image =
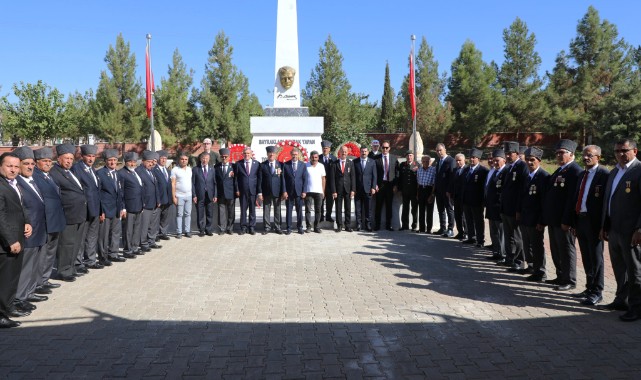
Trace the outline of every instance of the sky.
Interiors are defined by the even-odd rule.
[[[100,72],[106,69],[104,58],[109,45],[115,45],[117,35],[121,32],[136,56],[139,79],[144,82],[144,57],[147,32],[152,35],[152,66],[157,84],[166,76],[174,49],[178,48],[186,65],[194,71],[194,83],[200,85],[208,55],[218,31],[225,31],[233,48],[233,62],[248,78],[251,92],[257,95],[263,106],[271,106],[275,56],[277,0],[141,1],[59,1],[25,0],[4,2],[0,7],[0,31],[2,52],[0,56],[0,95],[10,95],[12,85],[19,82],[34,83],[41,80],[66,94],[97,88]],[[620,36],[635,47],[641,44],[638,16],[641,12],[641,0],[604,1],[556,0],[522,1],[518,0],[450,1],[412,0],[404,1],[360,0],[301,0],[297,2],[301,85],[303,89],[318,59],[319,50],[330,34],[343,56],[343,66],[353,91],[370,95],[370,100],[380,102],[383,89],[385,64],[389,61],[392,86],[397,93],[407,72],[412,33],[417,36],[416,49],[423,36],[432,47],[440,70],[449,74],[451,64],[467,39],[473,41],[486,62],[503,62],[502,32],[519,16],[537,38],[537,50],[542,59],[541,74],[552,69],[557,52],[568,49],[570,41],[576,36],[576,26],[591,4],[597,9],[601,17],[616,25]]]

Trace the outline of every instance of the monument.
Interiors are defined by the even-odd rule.
[[[308,107],[301,107],[299,58],[298,49],[297,15],[296,0],[278,0],[276,50],[274,77],[274,100],[273,107],[266,107],[264,111],[265,116],[259,117],[250,117],[250,130],[253,136],[251,146],[258,160],[266,159],[266,147],[276,145],[288,147],[292,145],[299,145],[308,152],[314,150],[321,152],[321,136],[323,132],[323,117],[310,117]]]

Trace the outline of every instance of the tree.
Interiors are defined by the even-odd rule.
[[[178,140],[184,143],[193,141],[199,137],[192,134],[196,126],[190,123],[193,119],[193,110],[190,106],[189,101],[190,92],[193,81],[193,70],[186,67],[177,48],[173,54],[172,63],[168,68],[168,78],[161,78],[161,84],[155,93],[155,102],[154,115],[155,127],[161,135],[166,145],[172,145]]]
[[[386,62],[384,82],[384,88],[381,103],[381,110],[378,125],[379,130],[387,133],[396,131],[395,104],[395,98],[393,89],[390,82],[390,76],[389,63]]]
[[[468,136],[472,138],[474,145],[478,144],[480,138],[499,124],[501,112],[503,107],[503,100],[500,93],[496,87],[496,71],[493,67],[482,60],[482,53],[476,49],[474,43],[468,40],[463,45],[459,55],[451,66],[452,75],[448,83],[449,91],[448,98],[452,104],[454,117],[454,127],[461,131],[465,131]]]
[[[88,90],[83,94],[77,91],[67,97],[65,104],[60,127],[60,136],[71,137],[86,136],[94,130],[93,125],[94,121],[91,116],[91,105],[94,100],[92,91]]]
[[[547,107],[541,88],[543,84],[537,73],[541,63],[541,58],[535,50],[536,38],[534,34],[529,32],[526,24],[518,16],[511,26],[503,30],[504,50],[504,56],[505,60],[501,66],[498,75],[498,81],[505,99],[505,107],[502,120],[505,129],[518,133],[525,131],[532,132],[542,127],[546,115]]]
[[[65,106],[62,93],[40,80],[35,84],[21,82],[13,85],[12,89],[17,101],[14,105],[5,98],[2,99],[2,107],[6,119],[3,122],[3,132],[5,136],[17,136],[29,141],[42,143],[46,140],[57,136],[61,132],[61,128]]]
[[[117,37],[115,47],[110,45],[104,60],[107,65],[108,72],[102,70],[96,96],[96,100],[92,105],[92,111],[96,126],[95,133],[110,142],[137,141],[147,134],[149,122],[147,121],[141,82],[135,78],[136,62],[135,54],[130,53],[130,44],[125,42],[123,37],[121,33]]]
[[[209,57],[205,69],[205,73],[201,83],[201,90],[194,94],[193,104],[201,106],[199,118],[202,126],[200,131],[203,136],[210,136],[217,139],[222,138],[235,143],[249,143],[251,139],[250,130],[250,116],[262,115],[262,108],[256,96],[249,92],[249,86],[247,78],[236,67],[232,62],[233,47],[229,43],[228,37],[222,31],[217,34],[213,47],[208,53]]]

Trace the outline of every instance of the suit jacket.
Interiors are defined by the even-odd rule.
[[[520,159],[509,166],[505,177],[503,181],[503,187],[501,195],[501,213],[514,218],[517,211],[517,205],[519,201],[519,197],[523,194],[523,188],[528,180],[529,174],[529,170],[527,164],[522,160]]]
[[[368,154],[368,159],[370,159],[374,160],[378,158],[382,155],[382,154],[380,150],[376,153],[372,151],[371,150]]]
[[[87,200],[87,217],[90,218],[98,217],[101,213],[100,206],[100,185],[97,175],[95,180],[91,173],[96,174],[95,170],[91,167],[87,167],[83,162],[77,162],[72,166],[71,170],[81,183]]]
[[[325,168],[325,171],[327,175],[327,181],[329,185],[329,183],[331,179],[330,176],[330,172],[333,164],[337,161],[337,157],[330,153],[327,158],[328,158],[328,162],[325,162],[325,156],[321,153],[319,156],[319,162],[323,164]],[[326,194],[329,194],[331,191],[330,185],[326,186]]]
[[[293,161],[289,160],[283,166],[282,182],[281,186],[287,193],[289,197],[299,197],[304,191],[307,181],[307,171],[305,162],[301,161],[298,161],[296,173],[293,170]]]
[[[618,166],[611,171],[608,177],[607,184],[605,189],[603,211],[603,227],[606,231],[615,230],[625,236],[631,236],[635,230],[641,228],[641,162],[636,158],[630,165],[620,180],[612,195],[611,194],[614,178],[619,170]]]
[[[192,197],[197,197],[198,201],[203,200],[207,198],[210,200],[217,197],[216,176],[215,170],[209,169],[208,170],[207,178],[205,178],[202,165],[200,162],[199,164],[192,169]]]
[[[378,183],[376,166],[376,162],[374,159],[368,158],[366,162],[365,167],[363,168],[360,157],[352,161],[353,162],[355,177],[355,189],[358,194],[363,195],[371,193],[371,189],[375,189]]]
[[[138,180],[135,171],[131,171],[125,167],[118,171],[118,176],[120,180],[123,192],[124,203],[127,213],[138,213],[142,211],[143,207],[143,185]]]
[[[601,228],[603,217],[603,212],[604,192],[606,188],[610,171],[602,165],[598,165],[597,168],[589,188],[584,190],[588,195],[586,200],[587,214],[593,231],[599,231]],[[581,184],[587,172],[584,170],[580,175],[578,179],[573,202],[575,209],[578,202],[578,200]],[[576,221],[577,215],[573,212],[574,220],[571,226],[576,226]]]
[[[413,168],[417,169],[419,166],[412,166],[407,163],[409,162],[404,162],[399,165],[399,176],[397,186],[404,196],[415,196],[417,192],[417,175],[416,170],[412,170]]]
[[[45,210],[46,228],[48,234],[62,232],[65,228],[67,223],[66,222],[62,201],[60,197],[60,190],[54,181],[50,178],[46,178],[44,173],[37,168],[34,168],[33,177],[45,201]]]
[[[576,162],[572,162],[562,170],[560,166],[549,178],[546,190],[543,211],[543,220],[545,225],[560,227],[561,224],[572,225],[574,219],[575,209],[575,203],[573,202],[577,182],[582,170]]]
[[[507,171],[507,166],[505,166],[499,171],[494,171],[492,176],[487,184],[485,192],[485,204],[486,208],[485,217],[490,220],[499,221],[501,220],[501,199],[502,188]]]
[[[224,165],[222,163],[215,165],[215,180],[217,191],[216,193],[218,198],[221,198],[227,200],[232,200],[236,198],[235,194],[238,188],[235,176],[230,174],[233,173],[233,164],[228,162],[227,166],[227,170],[224,172]]]
[[[147,210],[151,210],[155,209],[160,202],[160,192],[156,184],[156,180],[154,175],[148,171],[142,164],[136,168],[137,175],[141,178],[143,185],[143,208]]]
[[[390,154],[389,153],[388,173],[388,179],[390,183],[394,186],[398,185],[399,169],[399,164],[397,156]],[[381,154],[375,159],[377,170],[377,177],[379,189],[383,185],[384,172],[384,168],[383,155]]]
[[[45,244],[47,240],[45,205],[43,200],[32,188],[23,177],[19,176],[17,178],[17,182],[22,194],[22,204],[31,223],[32,229],[32,235],[28,238],[25,239],[25,248],[36,248]]]
[[[489,169],[479,163],[473,171],[471,166],[466,173],[464,182],[463,193],[463,203],[468,206],[475,207],[480,207],[484,206],[485,183],[486,183],[487,176]]]
[[[97,171],[97,176],[99,177],[101,186],[100,191],[101,210],[105,215],[106,218],[116,218],[120,216],[120,212],[125,209],[124,201],[124,197],[120,175],[116,170],[115,172],[116,180],[110,175],[110,169],[103,167]]]
[[[280,197],[283,191],[281,187],[282,180],[281,180],[283,164],[276,160],[274,160],[274,172],[272,175],[269,160],[265,160],[261,165],[261,178],[262,182],[261,186],[264,197],[270,197],[275,198]],[[280,175],[278,171],[279,171],[280,169]]]
[[[346,158],[344,171],[343,173],[341,162],[342,161],[338,160],[332,164],[326,173],[329,180],[330,193],[344,194],[348,194],[351,192],[355,192],[355,183],[356,181],[354,163]]]
[[[463,199],[463,193],[465,185],[465,181],[467,173],[469,169],[469,165],[464,165],[459,172],[457,167],[454,172],[450,178],[448,182],[448,187],[446,192],[449,192],[453,200],[462,201]]]
[[[247,173],[245,162],[244,160],[237,161],[235,164],[235,175],[238,186],[238,190],[241,194],[245,194],[255,196],[262,193],[262,172],[260,164],[258,161],[252,159],[250,162],[250,171]]]
[[[29,224],[30,220],[25,210],[17,193],[4,177],[0,176],[0,220],[2,221],[0,224],[0,252],[9,254],[11,245],[18,241],[23,248],[25,243],[24,230],[25,224]]]
[[[78,224],[86,221],[87,215],[87,203],[86,196],[83,189],[80,187],[72,177],[70,173],[57,164],[54,164],[50,170],[49,174],[59,188],[60,190],[60,196],[62,203],[67,224]]]
[[[172,186],[170,178],[171,173],[169,169],[165,168],[167,175],[166,177],[161,168],[158,164],[152,170],[152,172],[156,178],[156,184],[158,188],[160,196],[160,205],[169,205],[173,203]]]
[[[543,208],[545,196],[549,181],[550,174],[540,167],[535,174],[532,179],[528,176],[522,185],[521,192],[517,206],[517,210],[520,214],[520,224],[534,228],[538,224],[544,224],[543,219]],[[507,182],[511,179],[507,177]]]
[[[455,160],[451,156],[447,155],[443,158],[438,160],[434,163],[437,169],[435,180],[435,191],[437,195],[444,195],[448,190],[450,186],[450,182],[454,176],[456,172],[457,168]]]

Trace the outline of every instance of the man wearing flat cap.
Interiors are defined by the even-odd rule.
[[[418,185],[417,184],[417,175],[418,165],[414,159],[414,154],[412,150],[408,150],[406,153],[406,161],[399,165],[399,173],[398,188],[402,195],[401,231],[410,229],[409,216],[411,211],[412,218],[411,231],[416,230],[417,226],[418,201],[417,196]]]
[[[220,155],[222,162],[215,166],[216,181],[215,181],[217,188],[216,192],[219,215],[218,220],[219,236],[225,233],[231,235],[233,232],[233,226],[235,218],[235,199],[238,186],[234,174],[233,165],[230,161],[230,149],[224,148],[220,150]]]
[[[144,150],[142,156],[142,164],[135,169],[142,182],[143,186],[142,192],[143,196],[143,211],[141,217],[141,233],[140,248],[141,254],[148,252],[153,248],[157,249],[162,247],[156,243],[154,239],[150,239],[149,234],[149,228],[155,211],[160,205],[160,192],[156,184],[156,179],[152,172],[156,159],[157,161],[156,153],[148,150]]]
[[[44,200],[46,229],[47,233],[47,241],[40,254],[38,266],[39,272],[39,277],[38,286],[51,289],[60,287],[60,284],[49,282],[55,262],[59,238],[60,233],[66,228],[66,221],[59,188],[51,178],[49,174],[53,164],[53,150],[49,147],[44,147],[34,151],[34,157],[36,161],[36,167],[33,173],[33,178]]]
[[[161,150],[156,152],[158,155],[158,160],[157,165],[153,168],[153,172],[157,180],[156,182],[161,195],[161,204],[159,210],[158,216],[154,221],[154,226],[155,230],[158,235],[155,240],[169,240],[169,220],[171,208],[173,204],[172,183],[171,185],[170,173],[167,167],[168,153],[166,150]]]
[[[56,146],[57,162],[52,168],[49,174],[59,188],[67,225],[60,235],[57,250],[58,265],[57,270],[57,279],[64,281],[73,281],[74,277],[83,275],[88,271],[82,267],[75,267],[76,259],[84,237],[83,230],[84,223],[87,219],[87,199],[82,185],[79,178],[71,171],[74,161],[76,147],[66,143]]]
[[[544,247],[544,232],[545,228],[544,224],[542,211],[544,206],[545,195],[549,181],[549,174],[541,167],[540,163],[542,159],[543,151],[535,147],[531,147],[525,150],[525,154],[529,173],[524,186],[521,190],[521,194],[517,206],[516,220],[520,228],[523,240],[523,256],[520,261],[528,264],[527,269],[522,270],[518,273],[530,275],[526,279],[533,282],[540,282],[546,280],[546,261]]]
[[[262,174],[261,177],[262,181],[263,203],[263,210],[264,230],[262,234],[266,234],[272,231],[282,235],[281,224],[281,194],[283,191],[281,186],[282,180],[282,164],[276,160],[276,147],[272,146],[266,147],[267,159],[261,165]],[[273,222],[271,222],[271,215],[272,207],[274,212]]]
[[[123,257],[130,259],[134,259],[140,252],[140,247],[142,231],[143,195],[143,182],[136,170],[138,158],[137,152],[125,152],[123,159],[125,166],[117,172],[117,177],[120,180],[123,192],[125,209],[126,213],[123,217],[123,240],[124,246]]]
[[[503,149],[495,149],[492,153],[492,160],[493,170],[486,180],[485,193],[485,216],[488,221],[490,233],[492,254],[488,259],[499,261],[505,259],[505,248],[500,207],[501,203],[500,199],[506,172],[506,156]]]
[[[484,151],[473,147],[470,151],[469,160],[470,164],[467,172],[465,176],[465,182],[463,192],[463,205],[467,227],[468,239],[463,242],[465,244],[476,244],[477,247],[483,247],[485,240],[485,225],[483,213],[484,199],[484,191],[487,175],[489,170],[484,166],[479,163]]]
[[[75,264],[78,270],[84,267],[95,269],[101,269],[105,267],[97,261],[97,247],[99,223],[99,218],[101,213],[100,202],[100,185],[99,180],[93,167],[96,159],[97,149],[96,145],[81,145],[81,161],[76,162],[73,166],[71,170],[80,181],[82,185],[87,201],[87,213],[82,232],[84,236],[81,243]]]
[[[522,260],[523,256],[523,243],[521,231],[516,220],[517,205],[529,173],[527,165],[519,156],[519,146],[518,142],[508,141],[504,143],[504,150],[508,166],[506,174],[502,185],[501,200],[501,216],[503,229],[506,257],[504,261],[499,261],[497,264],[507,266],[509,271],[517,271],[525,269],[525,264]]]
[[[98,251],[100,263],[106,266],[111,266],[113,261],[118,262],[122,262],[127,259],[119,257],[120,240],[122,235],[122,219],[127,217],[124,202],[124,195],[120,178],[116,169],[118,161],[118,150],[114,149],[107,149],[103,151],[103,157],[105,162],[105,166],[97,171],[96,173],[100,181],[100,192],[101,210],[98,243]]]
[[[337,158],[330,152],[332,144],[330,141],[324,140],[321,143],[322,153],[318,160],[324,165],[325,173],[331,173],[332,165],[336,164]],[[331,191],[330,186],[327,186],[326,189],[325,198],[321,205],[321,221],[335,222],[331,216],[333,207],[335,201],[333,198]]]
[[[562,291],[570,290],[576,288],[576,259],[575,236],[570,230],[574,218],[575,208],[572,199],[582,170],[575,161],[574,153],[578,143],[563,138],[556,144],[556,160],[559,167],[550,177],[548,184],[548,190],[545,196],[543,211],[543,220],[548,228],[551,254],[556,270],[556,278],[545,281],[555,285],[555,290]]]

